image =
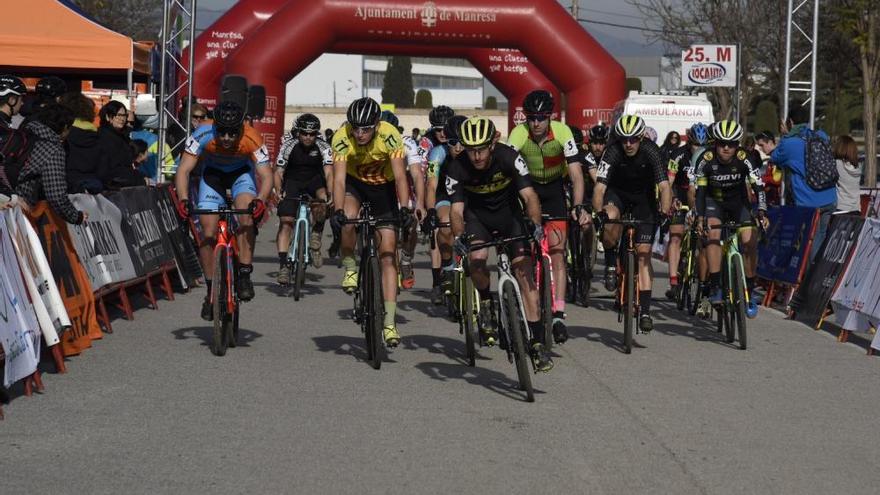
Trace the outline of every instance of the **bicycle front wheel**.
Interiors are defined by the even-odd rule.
[[[635,278],[637,275],[635,268],[635,255],[631,252],[627,252],[625,256],[624,297],[623,312],[624,310],[624,352],[629,355],[632,351],[633,343],[633,336],[635,320]]]
[[[304,234],[304,229],[298,229],[297,236],[297,254],[293,269],[291,274],[294,278],[293,296],[295,301],[299,301],[301,297],[301,293],[305,275],[304,276],[305,267],[306,237]]]
[[[461,312],[462,329],[465,336],[466,352],[466,359],[469,366],[474,367],[476,356],[476,337],[477,327],[475,307],[475,291],[472,283],[469,278],[463,282],[462,287],[463,292],[462,299],[463,306]]]
[[[218,356],[224,356],[226,352],[228,344],[227,327],[230,316],[227,312],[227,306],[226,302],[229,294],[229,288],[230,282],[227,267],[229,254],[227,247],[220,247],[215,251],[214,266],[214,280],[212,289],[213,323],[212,341],[210,346],[212,353]]]
[[[739,345],[742,350],[747,349],[747,332],[746,328],[747,324],[746,315],[746,304],[743,267],[741,259],[736,259],[734,263],[734,278],[732,285],[734,298],[733,307],[733,314],[731,317],[731,327],[735,326],[736,333],[739,340]]]
[[[503,289],[502,296],[505,309],[505,330],[510,338],[521,390],[526,391],[526,402],[534,402],[534,395],[528,361],[530,357],[525,348],[525,338],[526,332],[525,323],[522,319],[519,306],[514,289],[511,282],[507,282]]]
[[[366,321],[365,341],[368,353],[368,359],[374,369],[380,369],[382,361],[384,314],[381,285],[381,274],[378,259],[372,256],[365,264],[366,272],[360,275],[364,276],[365,292],[362,299],[362,304],[368,305],[364,310]]]

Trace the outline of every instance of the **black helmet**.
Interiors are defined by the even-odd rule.
[[[294,126],[294,130],[307,133],[316,132],[320,132],[321,124],[319,118],[313,114],[309,113],[305,113],[296,118]]]
[[[395,127],[399,127],[399,120],[397,116],[392,112],[388,110],[383,110],[380,115],[380,121],[384,121],[390,124]]]
[[[231,101],[226,101],[219,104],[213,111],[215,128],[232,129],[240,129],[244,121],[244,113],[243,109],[238,103]]]
[[[380,106],[374,99],[367,97],[363,97],[352,102],[347,111],[347,119],[350,124],[355,127],[363,127],[376,125],[378,123],[381,110]]]
[[[581,145],[584,141],[584,135],[580,127],[573,125],[568,125],[571,131],[576,144]]]
[[[589,132],[589,138],[590,142],[604,142],[608,139],[610,132],[610,128],[601,122],[591,128]]]
[[[429,122],[433,128],[442,128],[450,117],[456,115],[453,109],[444,105],[439,105],[431,110],[429,114]]]
[[[56,76],[46,76],[48,77],[41,78],[36,85],[35,92],[39,95],[48,98],[55,98],[60,96],[67,92],[67,87],[65,82],[60,78]]]
[[[526,114],[536,114],[545,113],[549,114],[553,111],[554,103],[553,97],[550,92],[543,90],[536,90],[529,93],[525,98],[523,102],[523,109]]]
[[[20,78],[12,75],[0,75],[0,96],[14,95],[21,96],[27,93],[27,88]]]
[[[467,120],[467,117],[463,115],[454,115],[447,120],[444,126],[444,133],[447,139],[447,140],[451,140],[456,141],[460,140],[459,132],[460,130],[461,124]]]

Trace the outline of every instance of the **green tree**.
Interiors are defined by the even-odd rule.
[[[383,84],[382,97],[383,103],[392,103],[398,108],[412,108],[414,104],[415,95],[413,87],[412,76],[412,65],[410,57],[397,56],[389,58],[384,77]]]
[[[625,82],[627,94],[630,91],[642,91],[642,83],[641,79],[637,78],[626,78]]]
[[[141,41],[159,41],[162,22],[162,2],[155,0],[73,0],[73,3],[88,15],[104,26],[112,30]]]
[[[768,130],[775,133],[778,127],[778,119],[779,111],[777,105],[772,101],[768,99],[764,99],[757,104],[754,117],[752,120],[754,133],[756,133]]]
[[[429,109],[433,107],[433,99],[432,94],[430,90],[424,89],[420,89],[416,92],[415,101],[415,107],[422,109]]]
[[[863,107],[863,118],[865,134],[865,186],[876,187],[877,164],[876,156],[877,150],[878,111],[880,111],[880,32],[880,0],[839,0],[839,16],[836,27],[845,37],[849,37],[858,49],[859,59],[859,71],[861,75]]]
[[[484,105],[485,109],[495,110],[498,109],[498,105],[497,98],[494,96],[490,96],[488,97],[487,97]]]

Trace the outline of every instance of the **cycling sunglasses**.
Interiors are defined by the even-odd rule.
[[[629,137],[625,138],[622,138],[622,141],[627,144],[634,144],[639,142],[643,139],[640,137]]]
[[[452,147],[458,146],[460,142],[460,140],[456,139],[447,139],[447,144]]]
[[[206,119],[208,115],[204,114],[192,114],[191,118],[195,120],[201,121]]]
[[[364,133],[372,131],[376,128],[376,125],[372,125],[368,126],[354,126],[352,131],[357,132]]]
[[[308,131],[298,130],[298,134],[305,136],[312,137],[317,137],[319,132],[315,131]]]
[[[541,113],[539,114],[530,114],[526,116],[527,121],[534,122],[542,122],[547,120],[551,117],[549,113]]]
[[[216,132],[217,136],[225,136],[236,137],[241,134],[241,129],[237,128],[231,128],[217,127]]]
[[[735,141],[724,141],[718,140],[720,141],[717,141],[718,146],[722,148],[736,148],[739,146],[739,142]]]

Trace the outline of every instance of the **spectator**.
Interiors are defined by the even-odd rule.
[[[791,186],[791,196],[795,206],[799,206],[819,209],[821,214],[819,225],[812,240],[811,261],[815,256],[824,239],[831,213],[836,210],[837,190],[836,186],[820,191],[815,190],[806,183],[806,140],[813,131],[805,124],[791,125],[787,123],[781,126],[781,130],[788,131],[771,153],[771,160],[779,166],[786,174],[786,184]],[[821,139],[828,141],[828,135],[823,131],[815,131]]]
[[[147,160],[148,151],[147,150],[147,143],[140,139],[133,139],[129,142],[132,149],[133,160],[132,167],[139,171],[139,167]]]
[[[191,131],[193,131],[202,125],[206,123],[209,118],[207,108],[203,105],[199,103],[193,103],[191,109],[191,120],[190,118]]]
[[[765,188],[765,193],[768,206],[779,206],[781,201],[783,174],[779,167],[769,159],[771,153],[776,146],[776,139],[772,132],[766,130],[759,133],[755,136],[756,146],[761,153],[767,157],[766,166],[763,173],[762,178]]]
[[[74,207],[67,195],[67,185],[65,169],[65,152],[63,143],[74,121],[74,115],[68,108],[56,103],[51,103],[38,110],[26,127],[35,139],[27,163],[22,171],[16,191],[27,204],[32,206],[42,199],[46,199],[53,210],[69,223],[81,224],[88,216]]]
[[[147,146],[147,152],[146,159],[137,169],[140,174],[147,178],[150,183],[155,183],[159,169],[158,146],[159,138],[156,132],[159,125],[159,114],[149,115],[150,116],[143,115],[139,116],[134,127],[134,131],[129,134],[132,140],[138,139],[144,141]],[[175,172],[175,163],[170,146],[165,143],[162,172],[165,177],[172,177]],[[197,113],[194,108],[193,113]]]
[[[412,138],[417,142],[420,140],[421,132],[419,128],[413,128],[411,132]]]
[[[128,136],[126,130],[127,125],[128,111],[123,104],[117,101],[109,101],[101,110],[99,114],[100,124],[98,131],[98,147],[100,151],[100,158],[98,168],[98,174],[103,184],[105,189],[116,189],[141,185],[145,185],[145,179],[132,168],[133,158]]]
[[[329,128],[326,128],[324,132],[325,140],[328,144],[332,141],[332,137],[334,133],[333,129]]]
[[[858,148],[852,137],[848,135],[843,135],[838,137],[834,144],[833,151],[836,162],[839,178],[837,185],[837,212],[848,213],[861,211],[860,198],[860,183],[861,171],[858,158]]]
[[[675,131],[670,131],[667,135],[660,149],[661,155],[661,159],[664,166],[668,163],[670,154],[676,149],[680,146],[681,142],[680,134]]]
[[[743,147],[748,154],[748,158],[752,165],[755,172],[761,175],[763,167],[763,160],[760,153],[757,148],[756,136],[750,135],[743,140]]]
[[[98,145],[98,135],[97,128],[94,124],[95,114],[95,102],[79,92],[71,92],[62,96],[61,103],[73,113],[74,121],[65,143],[67,152],[66,165],[66,170],[68,189],[71,193],[86,193],[97,194],[103,191],[104,187],[98,174],[98,165],[101,157]]]

